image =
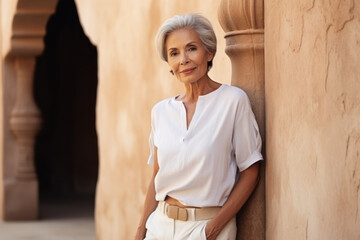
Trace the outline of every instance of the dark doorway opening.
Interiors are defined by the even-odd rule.
[[[37,57],[34,82],[34,92],[35,100],[41,111],[43,119],[43,125],[35,144],[35,163],[39,184],[40,210],[40,217],[49,216],[49,212],[56,214],[64,214],[64,205],[83,207],[87,206],[93,215],[95,194],[98,170],[98,147],[95,126],[95,111],[97,87],[97,49],[91,43],[85,34],[80,23],[74,0],[59,0],[56,12],[50,18],[47,25],[47,32],[44,39],[45,48],[41,56]],[[61,208],[51,210],[42,206],[47,206],[51,203],[60,204]],[[77,211],[67,210],[73,213]]]

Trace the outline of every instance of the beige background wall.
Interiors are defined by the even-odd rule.
[[[150,112],[153,105],[161,99],[172,96],[182,91],[182,87],[170,73],[168,65],[159,58],[154,50],[153,40],[157,29],[165,19],[174,15],[189,12],[199,12],[210,19],[216,30],[219,41],[217,55],[214,62],[214,67],[210,72],[214,80],[230,84],[230,62],[224,52],[225,44],[222,30],[217,19],[218,0],[208,1],[149,1],[122,1],[116,0],[98,1],[76,0],[81,22],[85,31],[98,49],[99,59],[99,78],[97,108],[97,124],[100,152],[100,172],[97,191],[96,215],[97,233],[100,239],[130,239],[135,232],[142,209],[145,194],[151,173],[151,168],[146,163],[148,155],[148,138],[150,127]]]
[[[360,93],[360,5],[355,0],[313,1],[297,1],[278,0],[274,1],[265,1],[265,39],[267,130],[267,167],[266,171],[267,221],[267,240],[289,239],[360,239]]]
[[[0,8],[1,12],[1,28],[2,36],[1,46],[3,50],[1,53],[4,58],[3,54],[5,55],[8,51],[10,47],[10,39],[6,37],[10,36],[12,27],[12,22],[13,16],[15,13],[17,1],[11,0],[0,0],[1,4]]]

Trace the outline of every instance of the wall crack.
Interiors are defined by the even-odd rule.
[[[312,3],[312,4],[308,9],[307,7],[306,11],[310,11],[314,8],[315,4],[315,0],[313,0]]]
[[[345,160],[345,164],[346,166],[348,155],[349,146],[350,140],[350,136],[348,136],[346,144]]]
[[[350,15],[350,18],[344,21],[339,29],[336,30],[335,33],[338,33],[342,31],[348,23],[352,22],[355,18],[353,14],[351,17]]]

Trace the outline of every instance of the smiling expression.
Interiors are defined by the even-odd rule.
[[[196,31],[189,29],[183,28],[185,29],[179,29],[169,34],[166,40],[167,60],[170,67],[174,74],[181,82],[190,84],[194,83],[203,78],[207,76],[207,70],[208,62],[212,60],[213,54],[207,52]]]

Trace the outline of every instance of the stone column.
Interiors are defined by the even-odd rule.
[[[264,33],[263,0],[222,0],[218,12],[219,21],[225,32],[226,46],[225,52],[230,58],[232,66],[232,75],[231,84],[242,88],[248,95],[255,115],[258,123],[263,141],[263,150],[262,152],[265,159],[265,104],[264,100],[265,96],[264,87]],[[265,239],[265,187],[264,164],[261,164],[260,175],[260,182],[251,197],[240,211],[237,217],[238,223],[238,234],[237,239]]]
[[[8,211],[14,210],[14,212],[8,212],[7,216],[7,220],[14,220],[21,219],[23,220],[36,219],[38,215],[38,185],[34,165],[34,144],[36,135],[40,129],[41,125],[41,118],[40,113],[33,99],[33,79],[35,63],[35,57],[22,58],[18,57],[15,61],[16,83],[16,103],[14,108],[11,113],[10,122],[10,127],[16,138],[16,160],[15,179],[11,182],[12,187],[8,187],[7,194],[8,206],[14,207],[8,207]]]
[[[43,51],[44,45],[44,36],[46,32],[46,25],[50,16],[54,13],[58,0],[38,0],[34,1],[22,0],[11,0],[16,3],[16,8],[4,17],[6,23],[11,25],[10,31],[2,37],[2,50],[4,58],[2,62],[3,66],[3,73],[1,77],[2,91],[6,93],[3,97],[2,108],[0,114],[0,120],[9,121],[8,124],[2,124],[2,142],[5,142],[0,165],[0,170],[4,173],[0,182],[4,191],[0,191],[0,214],[0,220],[27,220],[37,218],[38,212],[38,184],[34,168],[34,157],[33,150],[35,137],[40,128],[41,122],[40,113],[33,100],[33,75],[35,64],[35,58]],[[10,110],[10,105],[15,107]],[[16,91],[14,86],[16,82]],[[15,104],[14,97],[16,95]]]

